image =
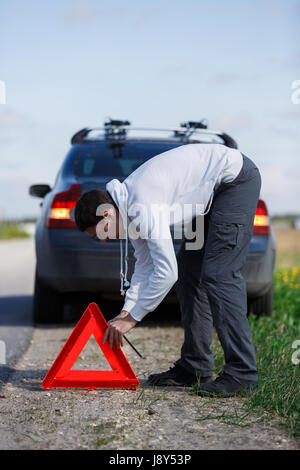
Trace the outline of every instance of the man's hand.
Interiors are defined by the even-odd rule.
[[[111,349],[115,340],[118,349],[123,345],[123,335],[132,329],[138,322],[131,316],[129,312],[123,310],[120,314],[108,322],[108,326],[105,332],[102,344],[106,344],[105,343],[107,339],[109,343]]]

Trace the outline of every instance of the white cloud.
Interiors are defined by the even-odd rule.
[[[161,76],[181,78],[183,76],[191,76],[191,74],[195,75],[197,70],[193,68],[191,64],[179,63],[173,64],[175,63],[172,64],[164,64],[159,68],[158,75]]]
[[[255,126],[256,122],[254,118],[250,114],[241,112],[242,113],[233,114],[227,113],[223,113],[217,116],[212,122],[212,127],[215,128],[230,132],[234,131],[243,130],[247,130],[251,129]]]
[[[0,112],[0,130],[2,129],[6,130],[7,129],[24,129],[32,127],[33,123],[28,117],[19,112],[5,106],[3,110],[3,111]]]
[[[216,86],[223,86],[240,84],[241,85],[245,83],[251,82],[251,83],[255,80],[260,78],[260,74],[255,72],[251,72],[251,74],[230,72],[219,71],[212,75],[209,79],[208,84]]]
[[[17,218],[21,218],[25,216],[39,216],[40,208],[39,206],[40,200],[29,196],[28,191],[29,186],[35,182],[30,177],[24,178],[16,176],[16,174],[13,176],[2,177],[1,173],[0,184],[1,182],[0,195],[0,218],[5,218],[10,219]]]
[[[299,130],[291,127],[287,127],[284,122],[283,125],[281,123],[277,124],[273,124],[269,126],[269,128],[271,132],[274,136],[276,136],[285,140],[290,138],[291,139],[299,139]]]
[[[284,119],[294,121],[300,121],[300,105],[297,105],[291,104],[288,108],[280,113],[279,118],[280,120]]]
[[[263,199],[265,199],[271,214],[290,213],[299,213],[300,187],[299,184],[300,174],[300,170],[296,167],[285,169],[281,166],[267,166],[263,165],[260,169],[262,177],[262,190],[261,194]]]
[[[225,85],[233,83],[238,82],[241,80],[241,76],[238,75],[234,73],[230,73],[220,72],[212,76],[209,81],[209,84],[218,85]]]
[[[91,0],[76,0],[73,4],[65,13],[64,18],[67,23],[71,25],[77,25],[90,24],[96,20],[103,19],[112,18],[116,17],[116,15],[120,16],[125,10],[121,7],[115,8],[107,6],[107,3],[104,8],[99,8],[98,4]]]
[[[66,21],[72,24],[81,23],[88,23],[92,21],[97,17],[101,15],[101,10],[95,6],[93,2],[89,0],[77,0],[73,5],[66,13],[65,16]]]
[[[136,5],[131,5],[127,3],[113,5],[112,3],[89,0],[76,0],[71,7],[66,10],[64,16],[65,22],[70,26],[82,26],[91,25],[92,23],[102,21],[102,23],[110,21],[113,27],[116,22],[122,25],[126,24],[132,31],[146,30],[144,28],[152,25],[153,21],[157,19],[157,9],[150,6],[140,4]],[[99,7],[99,4],[104,5]]]

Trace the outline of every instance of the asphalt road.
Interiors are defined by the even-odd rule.
[[[14,363],[22,354],[27,348],[31,338],[32,332],[32,319],[31,312],[34,281],[35,260],[34,243],[33,239],[22,240],[0,241],[0,350],[0,383],[6,380]],[[5,354],[3,358],[3,349],[5,349]]]
[[[28,239],[5,241],[0,241],[0,384],[6,381],[16,361],[28,347],[33,332],[32,317],[32,298],[34,286],[35,260],[34,238]],[[96,295],[91,295],[80,302],[65,309],[65,320],[73,323],[79,319],[90,301],[97,301]],[[102,298],[100,306],[107,318],[119,312],[122,305],[122,301],[104,301]],[[163,308],[163,318],[168,319],[168,309],[170,312],[170,317],[174,322],[174,305],[170,310],[164,304]],[[152,321],[156,321],[161,318],[162,313],[159,307],[156,312],[151,317]],[[5,356],[3,359],[3,345],[5,349]]]

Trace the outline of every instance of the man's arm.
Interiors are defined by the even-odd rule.
[[[136,319],[133,318],[127,309],[137,301],[139,291],[144,289],[153,269],[152,261],[149,250],[144,239],[138,239],[136,240],[130,240],[134,248],[135,266],[134,272],[131,279],[131,285],[126,294],[126,299],[122,310],[119,315],[118,315],[111,320],[103,338],[103,345],[107,339],[112,349],[113,342],[116,341],[117,347],[123,346],[123,336],[138,323]]]
[[[143,243],[143,251],[147,253],[148,264],[140,263],[137,262],[135,268],[131,281],[131,287],[127,292],[123,309],[129,312],[135,320],[140,321],[149,313],[153,311],[159,305],[176,281],[178,274],[177,262],[172,239],[170,234],[170,238],[158,239],[140,239],[134,241]]]
[[[123,346],[123,336],[138,323],[131,315],[128,310],[129,306],[136,303],[138,296],[139,290],[143,290],[153,269],[152,261],[149,250],[144,239],[131,240],[131,242],[134,248],[135,266],[134,272],[131,278],[131,285],[126,294],[125,303],[121,312],[109,322],[109,325],[105,333],[103,340],[103,345],[107,339],[112,349],[113,342],[116,341],[117,347]]]
[[[123,346],[123,336],[149,313],[153,311],[160,303],[177,280],[177,262],[172,239],[170,234],[169,238],[147,239],[139,239],[132,241],[135,248],[136,263],[134,271],[131,281],[131,285],[127,292],[125,301],[122,312],[110,322],[104,337],[104,343],[108,338],[111,348],[114,341],[116,341],[118,347]]]

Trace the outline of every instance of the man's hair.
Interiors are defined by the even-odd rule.
[[[103,219],[103,216],[97,216],[96,213],[98,206],[102,204],[111,204],[116,210],[117,207],[110,195],[106,190],[90,190],[92,191],[85,192],[77,201],[75,209],[75,222],[79,230],[83,232],[88,228],[97,225],[97,223]]]

